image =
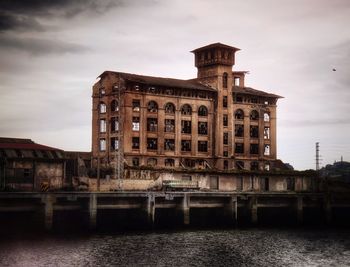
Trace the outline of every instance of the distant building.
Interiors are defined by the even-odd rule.
[[[192,51],[195,57],[195,65],[198,70],[197,78],[186,80],[145,76],[120,72],[106,71],[99,76],[99,80],[93,87],[92,149],[93,165],[97,167],[97,158],[100,162],[100,166],[106,168],[113,166],[119,151],[125,166],[151,166],[161,168],[237,170],[268,171],[275,168],[276,156],[276,103],[280,96],[245,86],[245,71],[233,71],[232,68],[235,63],[235,53],[240,49],[219,43],[215,43]]]
[[[63,151],[59,149],[35,143],[29,139],[10,138],[0,137],[0,187],[4,190],[42,191],[55,190],[62,189],[65,185],[65,161]]]

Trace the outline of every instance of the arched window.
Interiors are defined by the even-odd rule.
[[[250,115],[250,119],[253,120],[258,120],[259,119],[259,115],[258,111],[254,110],[253,110]]]
[[[100,114],[101,113],[106,113],[106,104],[102,102],[100,102],[99,107]]]
[[[269,122],[270,120],[270,114],[267,112],[265,112],[264,115],[264,120],[265,122]]]
[[[200,106],[198,110],[198,116],[207,116],[208,114],[208,109],[204,106]]]
[[[225,73],[223,73],[223,88],[227,88],[228,80],[228,75],[225,71]]]
[[[148,158],[147,161],[147,165],[150,166],[156,166],[157,164],[157,159],[155,158]]]
[[[175,105],[172,103],[167,103],[165,106],[165,113],[171,114],[175,113]]]
[[[117,101],[115,100],[114,99],[111,103],[111,110],[112,112],[120,110],[119,109],[119,105]]]
[[[259,163],[257,161],[253,161],[252,163],[251,161],[251,169],[252,171],[256,171],[259,170]]]
[[[158,105],[155,101],[151,101],[148,103],[148,107],[147,105],[148,112],[156,113],[158,110]]]
[[[244,119],[244,113],[241,109],[237,109],[239,110],[236,110],[235,115],[235,119],[242,120]]]
[[[190,105],[186,104],[182,106],[181,110],[181,114],[184,115],[191,115],[192,113],[192,109]]]

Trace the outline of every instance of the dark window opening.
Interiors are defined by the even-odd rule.
[[[189,140],[181,140],[181,151],[191,151],[191,141]]]
[[[206,141],[198,141],[198,151],[201,152],[207,152],[208,150],[208,142]]]
[[[288,177],[286,180],[287,185],[287,189],[288,191],[292,191],[295,190],[295,183],[294,178]]]
[[[253,161],[252,163],[251,161],[251,170],[254,171],[258,171],[259,169],[259,163],[257,161]]]
[[[224,170],[228,170],[228,161],[226,160],[224,160],[224,167],[223,165]]]
[[[244,135],[244,125],[240,124],[235,124],[235,136],[238,137],[243,137]]]
[[[175,165],[175,160],[170,158],[166,158],[168,159],[165,159],[165,166],[168,167],[174,167]]]
[[[111,110],[112,112],[119,111],[119,106],[117,101],[115,100],[114,99],[111,103]]]
[[[236,143],[235,146],[235,153],[241,154],[244,153],[244,143]]]
[[[223,73],[223,88],[227,88],[228,80],[228,75],[225,71],[225,73]]]
[[[226,127],[228,126],[228,116],[229,115],[225,114],[223,116],[223,126]]]
[[[148,107],[147,105],[148,112],[155,113],[158,111],[158,105],[155,101],[151,101],[148,103]]]
[[[118,117],[112,117],[111,120],[111,131],[114,132],[119,130],[119,124]]]
[[[132,110],[135,112],[139,112],[140,110],[140,100],[133,100],[132,105]]]
[[[172,114],[176,113],[175,112],[175,108],[174,104],[170,103],[167,103],[165,106],[165,113]]]
[[[206,107],[204,106],[200,106],[198,110],[198,116],[207,116],[208,115],[208,111]]]
[[[194,168],[195,166],[195,160],[189,159],[183,159],[185,160],[181,163],[185,166],[183,167],[190,168]]]
[[[147,159],[147,165],[150,166],[156,166],[157,164],[157,159],[155,158],[151,158]]]
[[[139,166],[139,158],[133,158],[132,161],[132,165],[135,166]]]
[[[110,140],[111,151],[112,150],[118,150],[119,146],[119,143],[118,138],[114,137],[113,136]]]
[[[164,149],[167,151],[174,151],[175,149],[175,140],[173,139],[165,139],[164,144]]]
[[[171,119],[165,119],[165,127],[164,131],[167,132],[175,132],[175,120]]]
[[[254,138],[258,138],[259,136],[259,127],[257,126],[250,126],[250,137]]]
[[[208,129],[207,122],[198,122],[198,134],[203,135],[207,135],[208,133]]]
[[[250,119],[253,120],[258,120],[259,119],[259,115],[258,111],[254,110],[253,110],[250,115]]]
[[[244,162],[242,161],[236,161],[236,165],[235,163],[236,167],[236,169],[239,170],[243,170],[244,168]]]
[[[157,130],[158,119],[156,118],[147,118],[147,131],[152,132],[156,132]]]
[[[132,149],[139,149],[140,145],[139,137],[132,137]]]
[[[181,130],[182,128],[181,132],[183,133],[190,134],[191,132],[191,121],[187,121],[183,120],[181,122]]]
[[[223,151],[223,156],[226,157],[228,157],[228,151],[226,150]]]
[[[223,143],[224,145],[228,145],[228,133],[226,132],[224,133],[223,134]]]
[[[264,191],[269,191],[269,178],[261,178],[261,190]]]
[[[147,149],[152,150],[157,150],[157,139],[155,138],[147,138]]]
[[[250,154],[259,154],[259,145],[257,144],[250,144]]]
[[[227,108],[228,102],[227,96],[223,96],[223,107],[226,108]]]
[[[235,119],[239,120],[243,120],[244,118],[244,113],[241,109],[237,109],[239,110],[236,110],[235,115]]]
[[[184,115],[191,115],[192,113],[192,109],[190,105],[186,104],[182,106],[181,110],[181,114]]]

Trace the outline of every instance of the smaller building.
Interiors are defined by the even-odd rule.
[[[62,189],[66,186],[65,172],[66,162],[63,151],[59,149],[39,144],[36,143],[29,139],[12,138],[0,137],[0,186],[1,190],[30,191],[50,191]]]

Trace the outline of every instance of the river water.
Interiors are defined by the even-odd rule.
[[[251,228],[249,229],[219,230],[191,230],[130,232],[110,234],[58,235],[23,235],[0,237],[0,266],[149,266],[303,266],[350,266],[350,229],[267,229]]]

